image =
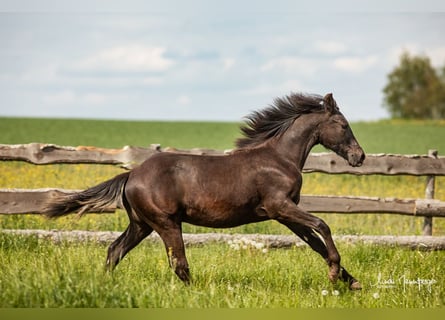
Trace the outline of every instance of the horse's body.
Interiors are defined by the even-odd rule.
[[[340,264],[340,256],[332,239],[329,228],[323,221],[298,207],[302,178],[302,167],[312,147],[319,143],[341,155],[353,166],[360,166],[364,159],[363,151],[355,139],[346,120],[339,111],[330,93],[324,97],[298,95],[294,94],[284,99],[277,99],[274,106],[252,115],[248,121],[248,126],[242,129],[246,137],[237,141],[239,148],[224,156],[202,156],[167,153],[156,154],[130,172],[124,173],[97,186],[73,195],[61,197],[48,205],[45,214],[50,217],[56,217],[75,211],[84,212],[92,209],[96,211],[120,200],[128,212],[130,223],[127,229],[108,249],[107,267],[112,270],[126,254],[155,229],[164,242],[171,266],[182,281],[188,282],[190,278],[182,236],[182,222],[209,227],[222,228],[273,219],[285,225],[305,241],[327,261],[329,268],[329,279],[334,282],[339,278],[348,283],[351,289],[359,289],[360,285]]]
[[[150,205],[150,211],[159,209],[163,212],[178,218],[182,221],[196,225],[217,228],[233,227],[248,223],[262,221],[269,218],[261,209],[262,203],[261,199],[266,198],[273,180],[278,171],[284,174],[288,177],[292,176],[291,188],[297,191],[301,182],[298,168],[276,157],[273,151],[267,148],[262,148],[251,152],[245,152],[239,151],[227,156],[209,156],[181,155],[162,153],[155,155],[138,168],[131,172],[126,188],[126,195],[131,205]],[[146,192],[146,185],[157,186],[150,190],[150,194]],[[164,181],[161,186],[156,185],[158,181]]]

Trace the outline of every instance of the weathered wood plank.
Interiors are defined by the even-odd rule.
[[[153,145],[148,148],[126,146],[121,149],[108,149],[86,146],[66,147],[48,144],[31,143],[20,145],[0,145],[0,160],[14,160],[25,161],[37,164],[64,163],[89,163],[118,164],[129,169],[142,162],[153,154],[161,151],[205,155],[224,155],[231,151],[225,151],[202,149],[181,150],[173,148],[161,149],[159,145]],[[345,160],[333,153],[314,153],[309,155],[304,168],[304,172],[321,172],[335,174],[345,173],[365,175],[373,174],[392,175],[445,175],[445,157],[432,158],[425,155],[413,155],[369,154],[361,167],[351,167]]]
[[[435,185],[436,177],[433,175],[429,175],[426,180],[427,180],[426,184],[425,193],[425,199],[434,199],[435,191]],[[424,217],[423,230],[423,234],[426,235],[432,235],[433,225],[433,218],[431,217]],[[438,154],[437,150],[429,150],[428,152],[428,156],[433,158],[437,158]]]
[[[31,143],[32,144],[10,145],[0,145],[0,160],[16,160],[29,162],[35,164],[72,163],[86,163],[109,164],[119,164],[130,168],[136,164],[142,163],[146,159],[155,153],[160,152],[158,145],[153,145],[149,148],[126,146],[121,149],[109,149],[86,146],[71,147],[67,146],[59,146],[51,144],[47,144]]]
[[[299,205],[306,210],[310,212],[319,213],[382,213],[418,216],[441,217],[445,217],[445,202],[435,199],[404,199],[390,198],[368,197],[344,196],[316,195],[302,195]]]
[[[318,195],[301,195],[300,206],[308,211],[316,213],[326,212],[339,213],[394,213],[408,215],[445,217],[445,202],[433,199],[431,200],[422,199],[418,200],[412,199],[378,198],[370,197],[334,196]],[[38,189],[34,190],[24,189],[0,189],[0,214],[38,214],[42,212],[43,204],[52,198],[63,193],[71,193],[77,190],[51,189]],[[111,207],[103,212],[114,212],[117,207]]]
[[[251,234],[230,234],[218,233],[190,234],[184,233],[183,236],[185,245],[189,246],[204,245],[208,243],[228,243],[238,241],[248,244],[253,241],[263,244],[265,248],[278,248],[301,247],[308,245],[297,237],[292,235],[273,235]],[[352,244],[368,244],[382,246],[390,246],[405,247],[417,250],[445,250],[445,236],[395,236],[341,235],[339,236],[333,235],[334,241]],[[105,244],[109,244],[119,237],[122,232],[104,231],[97,232],[76,230],[72,231],[48,230],[5,230],[0,230],[1,233],[22,236],[33,236],[52,241],[56,243],[65,242],[75,242],[92,241]],[[149,242],[160,243],[161,239],[157,233],[153,232],[145,241]]]
[[[361,167],[353,167],[349,166],[346,160],[333,153],[312,153],[307,159],[304,168],[304,172],[321,172],[333,174],[345,174],[343,173],[366,175],[376,174],[385,175],[445,175],[445,157],[432,158],[427,155],[406,155],[384,154],[370,154],[366,155],[366,159]]]
[[[408,215],[416,215],[416,200],[410,199],[381,198],[375,197],[364,197],[342,196],[314,195],[302,195],[300,202],[300,206],[307,211],[321,213],[325,212],[348,213],[396,213]],[[422,211],[423,214],[428,214],[429,210],[427,209]],[[436,213],[440,214],[441,210],[436,210]]]

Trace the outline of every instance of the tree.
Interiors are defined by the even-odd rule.
[[[440,70],[436,71],[431,65],[429,58],[425,56],[411,56],[406,52],[401,55],[400,63],[388,76],[388,82],[383,90],[384,94],[384,105],[393,117],[404,118],[437,119],[445,118],[445,66]]]

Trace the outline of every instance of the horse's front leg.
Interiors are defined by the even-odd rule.
[[[326,260],[329,267],[329,271],[328,275],[331,282],[335,283],[339,277],[340,273],[340,255],[336,247],[332,238],[330,229],[326,223],[321,219],[305,211],[297,206],[291,199],[287,198],[281,201],[280,201],[279,197],[276,197],[265,204],[265,209],[272,218],[291,228],[292,226],[299,225],[316,231],[322,238],[325,244],[325,250],[317,244],[315,250],[322,254]]]
[[[291,230],[310,246],[312,249],[318,253],[327,261],[328,257],[327,249],[325,244],[318,234],[317,234],[311,229],[305,226],[293,223],[287,223],[286,226]],[[350,274],[347,271],[342,265],[340,271],[339,279],[348,284],[349,288],[352,290],[361,290],[361,284]]]

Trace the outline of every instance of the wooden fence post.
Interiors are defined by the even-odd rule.
[[[435,176],[433,175],[429,175],[431,176],[427,176],[427,179],[425,193],[425,198],[428,199],[432,199],[434,198],[435,190]],[[433,219],[430,215],[430,217],[426,217],[424,218],[423,231],[423,235],[427,235],[432,236],[432,231]],[[433,158],[437,158],[438,154],[438,150],[429,150],[428,152],[428,156]]]

